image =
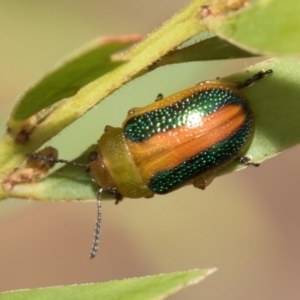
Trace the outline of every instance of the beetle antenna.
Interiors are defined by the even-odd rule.
[[[241,84],[240,88],[244,88],[249,86],[253,84],[256,81],[258,81],[264,78],[268,75],[274,72],[273,71],[272,69],[271,69],[265,70],[267,71],[262,70],[255,74],[250,78],[245,81],[246,82],[241,83]]]
[[[92,248],[90,254],[90,259],[94,258],[95,257],[99,246],[100,238],[101,219],[101,198],[103,189],[101,187],[98,189],[97,196],[97,216],[94,235],[94,240],[92,246]]]
[[[31,154],[27,154],[27,157],[35,159],[41,161],[56,163],[64,163],[70,165],[71,165],[88,169],[89,167],[89,165],[88,164],[84,164],[78,163],[71,161],[62,159],[58,159],[51,157],[49,157],[37,154],[38,153],[29,153]]]

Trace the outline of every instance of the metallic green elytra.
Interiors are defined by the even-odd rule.
[[[121,198],[123,196],[131,198],[151,197],[155,194],[165,194],[189,184],[202,189],[208,185],[222,168],[241,157],[252,138],[254,130],[254,122],[252,113],[247,100],[241,90],[245,87],[262,78],[271,71],[258,73],[244,83],[228,83],[221,81],[207,81],[201,82],[195,86],[165,98],[161,97],[155,102],[145,107],[131,109],[121,128],[108,127],[98,142],[98,151],[95,160],[91,162],[90,167],[92,178],[105,190],[113,192]]]
[[[245,148],[252,136],[253,128],[253,117],[246,99],[237,89],[220,82],[205,82],[148,106],[142,110],[138,110],[130,114],[123,124],[123,131],[127,146],[130,152],[134,154],[133,158],[142,156],[136,162],[139,168],[139,173],[142,177],[151,191],[160,194],[169,193],[199,176],[205,180],[226,164],[236,159]],[[152,163],[159,155],[160,163]],[[144,153],[146,149],[151,149],[153,154]],[[202,182],[200,187],[204,188],[206,184]]]

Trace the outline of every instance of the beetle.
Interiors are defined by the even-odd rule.
[[[90,153],[90,161],[88,165],[74,163],[66,160],[49,158],[34,153],[27,155],[34,159],[65,163],[87,168],[90,172],[92,179],[98,184],[99,188],[97,195],[98,211],[94,241],[90,255],[91,259],[95,256],[98,248],[100,235],[101,213],[101,195],[103,190],[115,195],[116,203],[124,197],[133,198],[152,197],[156,194],[166,194],[187,185],[192,184],[197,188],[204,189],[209,185],[222,168],[237,160],[247,165],[259,166],[258,162],[254,164],[248,156],[241,156],[252,139],[254,130],[254,119],[248,102],[241,90],[270,74],[272,70],[259,72],[243,83],[230,83],[217,80],[200,82],[195,86],[165,98],[160,93],[155,102],[142,108],[134,108],[130,110],[121,127],[117,128],[106,126],[104,134],[99,138],[97,151]]]

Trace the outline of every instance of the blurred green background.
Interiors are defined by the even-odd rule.
[[[152,199],[126,199],[117,206],[111,201],[104,201],[101,243],[97,257],[93,261],[88,258],[93,236],[96,208],[96,202],[36,202],[28,200],[5,200],[0,202],[0,235],[1,243],[0,266],[0,291],[103,281],[205,267],[218,267],[219,271],[199,285],[175,295],[170,299],[244,299],[299,299],[300,253],[299,229],[300,225],[299,178],[300,169],[299,148],[294,148],[261,165],[260,169],[252,168],[218,178],[203,192],[190,187],[182,189],[167,196],[157,196]],[[76,1],[0,0],[0,106],[1,134],[5,129],[5,120],[16,98],[24,89],[47,71],[56,61],[91,40],[100,36],[136,33],[150,33],[189,1],[183,0],[163,1],[123,1],[119,0],[101,1]],[[154,71],[126,85],[48,143],[58,148],[61,157],[70,159],[79,154],[98,139],[106,124],[120,126],[130,108],[151,103],[160,92],[167,95],[195,84],[200,81],[226,75],[249,65],[252,61],[237,60],[229,62],[195,63],[164,67]]]

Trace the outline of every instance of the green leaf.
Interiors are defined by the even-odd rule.
[[[141,40],[142,36],[138,35],[131,35],[133,36],[104,37],[93,42],[71,55],[58,65],[43,78],[33,86],[26,91],[20,99],[13,111],[11,117],[17,121],[26,119],[43,109],[55,103],[64,98],[70,97],[78,92],[78,90],[90,82],[107,73],[124,63],[124,61],[113,61],[112,55],[124,50],[135,43]]]
[[[82,168],[75,167],[71,165],[65,165],[41,181],[33,183],[21,184],[16,185],[12,192],[15,197],[28,198],[38,200],[72,200],[95,199],[98,187],[97,185],[92,182],[89,172]],[[86,150],[82,155],[74,161],[77,163],[88,164],[90,153],[96,150],[96,145],[93,145]],[[112,195],[108,193],[102,193],[102,199],[113,199]]]
[[[246,72],[242,74],[230,76],[224,79],[232,81],[243,81],[253,74],[261,70],[273,69],[274,73],[264,79],[245,89],[244,93],[249,101],[254,115],[255,125],[255,132],[253,140],[250,146],[245,154],[251,155],[254,162],[261,162],[272,157],[289,148],[294,146],[300,142],[300,129],[299,122],[300,100],[300,87],[299,83],[300,77],[300,60],[296,57],[287,57],[285,58],[273,58],[248,68],[249,73]],[[234,168],[240,169],[245,167],[240,165],[231,165],[226,171],[231,170]]]
[[[0,298],[3,300],[24,300],[28,299],[33,300],[37,299],[41,300],[46,299],[69,299],[76,300],[82,299],[121,300],[150,300],[165,299],[171,295],[185,288],[200,282],[206,277],[216,271],[213,269],[205,269],[203,270],[196,270],[151,276],[139,278],[135,278],[118,281],[113,281],[102,283],[98,283],[78,285],[53,287],[31,290],[23,290],[5,293],[0,293]]]
[[[56,65],[51,71],[32,86],[21,96],[13,109],[8,121],[8,126],[10,135],[15,138],[21,130],[25,130],[30,133],[38,123],[44,119],[47,115],[53,111],[52,105],[63,99],[75,95],[82,87],[103,75],[111,71],[124,63],[124,61],[112,59],[112,55],[124,50],[135,43],[141,40],[142,35],[130,35],[132,36],[104,37],[93,42],[74,53],[61,62]],[[27,119],[33,116],[35,117],[29,121]]]
[[[300,30],[300,1],[290,0],[260,0],[248,2],[243,0],[235,1],[240,3],[240,8],[236,11],[225,6],[223,0],[214,1],[210,8],[211,14],[209,13],[203,18],[210,30],[214,31],[219,36],[242,48],[255,53],[261,53],[278,55],[287,54],[300,54],[299,34]]]

